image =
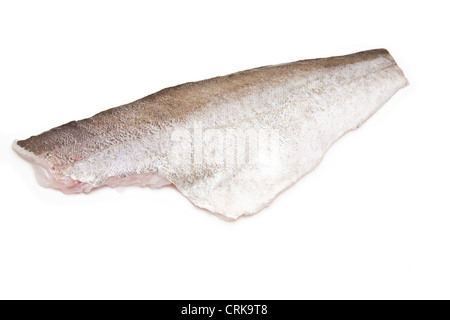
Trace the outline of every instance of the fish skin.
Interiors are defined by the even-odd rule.
[[[14,143],[13,148],[22,156],[33,163],[41,171],[41,184],[68,192],[86,192],[102,186],[137,185],[157,187],[172,183],[190,200],[198,206],[232,219],[259,211],[269,204],[278,194],[316,167],[329,147],[345,133],[358,127],[366,120],[396,92],[408,84],[405,76],[386,49],[376,49],[343,56],[300,61],[242,71],[229,75],[167,88],[131,103],[104,111],[84,120],[73,121],[38,135]],[[258,150],[250,157],[250,139],[256,143]],[[237,162],[238,149],[245,153],[245,161]]]

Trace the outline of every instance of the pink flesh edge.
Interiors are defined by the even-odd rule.
[[[32,163],[35,170],[37,179],[40,185],[44,186],[44,187],[57,189],[69,194],[74,193],[87,193],[94,189],[95,189],[105,186],[113,187],[124,186],[136,186],[158,188],[171,184],[171,182],[164,177],[155,172],[151,172],[140,174],[129,175],[125,177],[111,177],[99,185],[94,185],[74,179],[69,176],[64,176],[58,175],[56,170],[49,163],[30,152],[17,145],[17,141],[14,141],[13,145],[13,149],[21,156]]]

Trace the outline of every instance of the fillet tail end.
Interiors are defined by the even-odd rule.
[[[19,154],[23,158],[32,164],[39,184],[44,187],[49,188],[58,189],[65,193],[87,193],[93,189],[92,185],[73,179],[69,176],[62,175],[58,175],[57,170],[51,164],[32,152],[29,151],[24,148],[20,142],[24,140],[14,140],[12,146],[13,150]]]

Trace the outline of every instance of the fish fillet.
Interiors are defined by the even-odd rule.
[[[84,120],[73,121],[27,139],[14,142],[13,147],[20,155],[34,164],[41,184],[68,193],[87,192],[103,186],[135,185],[157,187],[172,184],[194,204],[232,219],[259,211],[266,206],[281,192],[317,166],[327,149],[346,132],[360,126],[399,89],[408,84],[403,73],[387,50],[377,49],[343,56],[300,61],[248,70],[202,81],[187,83],[162,90],[134,102],[104,111]]]

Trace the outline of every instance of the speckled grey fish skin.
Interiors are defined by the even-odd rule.
[[[35,164],[44,185],[68,192],[86,192],[104,185],[143,185],[157,187],[171,183],[196,205],[232,219],[259,211],[266,206],[281,192],[317,166],[327,149],[347,131],[357,128],[401,88],[407,85],[406,78],[389,53],[382,48],[344,56],[301,61],[243,71],[225,76],[168,88],[126,105],[107,110],[87,119],[71,122],[28,139],[15,142],[13,146],[18,153]]]

